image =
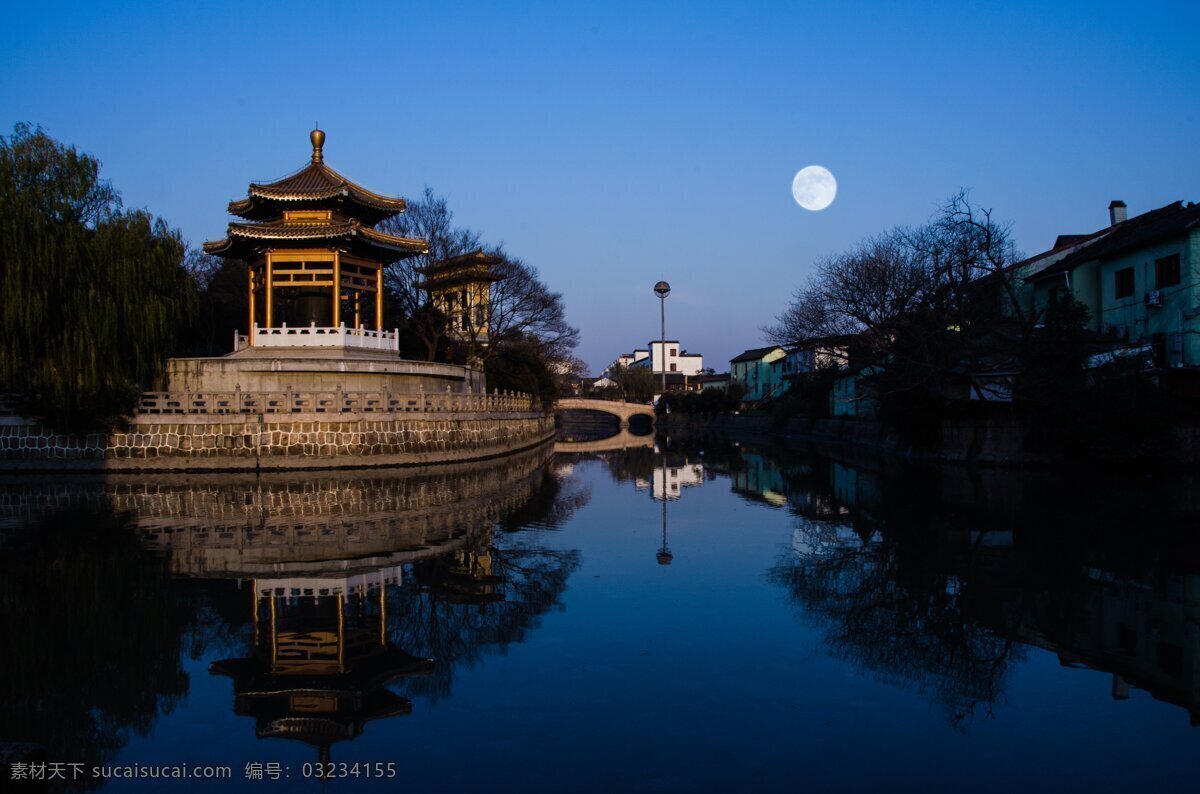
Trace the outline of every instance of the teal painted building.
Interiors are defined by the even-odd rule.
[[[759,402],[764,399],[778,397],[785,388],[783,361],[787,355],[785,349],[779,345],[747,350],[730,360],[730,382],[741,385],[744,390],[743,401],[749,403]]]
[[[1069,295],[1089,307],[1091,330],[1118,342],[1153,347],[1155,364],[1163,368],[1200,367],[1200,205],[1178,202],[1115,224],[1105,234],[1031,277],[1035,310],[1042,311],[1053,301]]]
[[[829,397],[829,414],[834,417],[857,417],[872,418],[878,416],[879,402],[871,377],[882,371],[877,365],[858,368],[853,368],[837,375],[831,387]]]

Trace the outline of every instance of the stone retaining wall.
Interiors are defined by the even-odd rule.
[[[424,464],[479,459],[506,454],[544,442],[554,435],[554,418],[540,412],[434,414],[430,415],[329,413],[197,415],[142,415],[134,418],[126,430],[108,435],[71,436],[57,433],[28,420],[6,416],[0,424],[0,470],[248,470],[341,468]]]

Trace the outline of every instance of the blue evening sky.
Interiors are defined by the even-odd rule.
[[[421,3],[37,3],[4,1],[0,38],[0,127],[26,119],[99,158],[129,206],[145,207],[176,225],[193,244],[224,235],[226,201],[244,195],[248,181],[275,179],[305,164],[314,119],[328,132],[327,163],[374,190],[413,197],[427,184],[448,196],[460,222],[537,266],[551,287],[565,294],[570,319],[584,332],[580,354],[594,370],[658,334],[658,305],[650,287],[661,277],[672,282],[667,332],[720,371],[733,354],[762,343],[759,328],[783,308],[815,259],[892,225],[921,222],[960,186],[1013,224],[1017,243],[1027,254],[1043,250],[1060,233],[1087,232],[1106,225],[1109,200],[1123,198],[1134,215],[1178,199],[1195,200],[1200,189],[1200,3],[1044,3],[715,4]],[[832,170],[840,192],[829,210],[811,214],[793,203],[789,187],[795,170],[814,162]]]

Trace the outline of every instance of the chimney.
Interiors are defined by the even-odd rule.
[[[1114,200],[1109,204],[1110,221],[1110,225],[1116,225],[1127,220],[1127,208],[1125,202],[1120,200]]]

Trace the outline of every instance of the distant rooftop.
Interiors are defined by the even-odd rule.
[[[781,346],[775,345],[758,348],[749,349],[730,360],[730,363],[759,360],[777,350],[785,350]]]

